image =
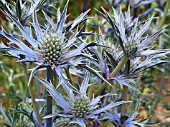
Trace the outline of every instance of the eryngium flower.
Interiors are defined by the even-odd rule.
[[[52,84],[44,80],[37,77],[37,78],[40,82],[44,84],[50,94],[54,99],[55,100],[57,105],[63,109],[65,111],[57,111],[57,113],[52,115],[46,116],[44,117],[47,118],[55,116],[59,116],[62,117],[67,118],[69,119],[68,123],[74,123],[78,124],[83,127],[86,127],[85,122],[85,121],[89,120],[88,121],[98,120],[101,114],[102,114],[102,117],[105,113],[105,111],[109,110],[114,107],[125,103],[127,103],[130,101],[122,101],[114,103],[114,102],[111,103],[106,106],[101,107],[100,100],[102,97],[110,95],[111,94],[96,97],[91,99],[87,96],[87,90],[90,85],[88,82],[89,82],[89,78],[90,76],[87,72],[85,76],[85,77],[80,87],[80,90],[75,93],[74,94],[73,90],[68,87],[66,84],[64,89],[65,89],[68,96],[68,101],[66,101],[60,93],[59,95],[59,93]]]
[[[89,114],[92,109],[88,108],[93,106],[91,105],[90,104],[90,99],[86,97],[76,96],[74,100],[70,100],[69,104],[70,102],[70,109],[72,110],[72,114],[76,117],[74,118],[82,118]]]
[[[110,75],[110,74],[109,70],[113,71],[116,67],[121,59],[123,58],[121,57],[127,56],[127,61],[125,65],[124,65],[116,76],[112,77],[113,76],[108,76],[108,80],[116,81],[121,87],[125,85],[139,92],[140,91],[135,88],[135,80],[141,72],[147,68],[154,66],[161,63],[168,62],[167,58],[167,54],[169,54],[170,50],[168,49],[155,49],[150,45],[153,41],[159,34],[163,32],[163,29],[162,29],[151,35],[148,35],[147,30],[148,32],[153,16],[144,23],[139,20],[141,18],[135,18],[133,19],[130,14],[130,7],[126,13],[123,13],[121,9],[118,13],[113,7],[114,14],[113,18],[107,11],[102,8],[104,12],[104,13],[97,11],[105,18],[112,28],[112,30],[114,33],[115,38],[110,38],[110,40],[106,40],[100,31],[99,35],[100,33],[100,39],[99,41],[110,49],[106,48],[103,51],[106,53],[97,53],[97,52],[101,51],[95,51],[96,53],[97,58],[101,58],[95,63],[96,62],[92,62],[103,71],[101,72],[108,72],[105,74]],[[106,65],[102,63],[107,63]]]
[[[148,49],[151,49],[151,47],[149,46],[157,36],[161,33],[162,33],[163,29],[160,30],[151,35],[148,35],[147,31],[149,30],[150,25],[153,18],[153,15],[150,19],[146,20],[144,24],[139,19],[139,17],[133,19],[131,16],[130,11],[130,7],[129,7],[127,12],[125,13],[121,12],[123,11],[121,9],[118,13],[113,7],[114,14],[113,19],[110,15],[104,8],[102,8],[104,12],[105,13],[99,12],[110,24],[112,28],[112,31],[114,31],[114,35],[115,37],[114,41],[116,48],[120,49],[120,51],[124,51],[122,53],[123,55],[123,53],[132,57],[135,56],[139,56],[144,55],[140,53]]]
[[[97,60],[95,61],[91,61],[91,63],[92,63],[100,69],[102,73],[102,75],[106,77],[106,79],[113,81],[111,82],[115,82],[115,81],[119,84],[122,89],[124,84],[126,86],[127,86],[132,89],[139,92],[140,94],[140,90],[137,87],[135,82],[137,77],[141,74],[141,72],[150,67],[163,63],[168,62],[167,58],[167,54],[169,54],[170,52],[170,50],[168,49],[159,49],[155,50],[150,48],[149,46],[144,49],[141,48],[137,51],[140,51],[140,55],[138,54],[131,54],[127,63],[123,66],[122,67],[119,73],[113,77],[110,76],[111,72],[118,66],[119,62],[124,54],[122,50],[119,48],[117,48],[117,44],[113,43],[110,39],[106,40],[105,36],[102,33],[100,29],[99,30],[99,35],[98,43],[104,46],[92,47],[89,48],[90,52]]]
[[[67,11],[68,3],[67,3],[64,9],[63,13],[62,14],[58,8],[57,19],[57,23],[53,23],[55,22],[48,16],[44,13],[45,18],[47,22],[47,24],[43,26],[38,23],[36,12],[34,10],[33,17],[33,26],[34,30],[32,30],[30,25],[30,29],[23,27],[21,23],[16,19],[12,16],[7,13],[6,14],[14,23],[19,29],[21,31],[23,39],[24,39],[30,44],[26,45],[23,40],[19,40],[12,35],[13,34],[8,34],[3,28],[0,32],[0,34],[7,38],[10,42],[6,45],[2,44],[0,44],[0,49],[8,51],[8,53],[12,56],[17,58],[19,62],[34,62],[39,65],[35,68],[34,68],[30,77],[30,79],[31,79],[34,73],[39,69],[47,66],[51,66],[55,69],[56,66],[63,67],[69,65],[76,65],[82,62],[81,58],[77,60],[74,63],[74,58],[81,55],[82,56],[86,56],[84,55],[86,54],[81,51],[85,48],[89,46],[88,45],[85,41],[80,38],[79,37],[79,41],[80,42],[76,41],[80,33],[77,29],[74,33],[73,29],[84,20],[86,20],[85,17],[89,10],[83,13],[76,19],[68,24],[64,23],[67,17]],[[71,35],[72,32],[72,36],[68,37],[67,34]],[[33,34],[32,31],[36,31]],[[61,71],[56,71],[59,72]]]
[[[66,44],[64,34],[59,34],[54,32],[54,31],[50,31],[44,35],[45,36],[41,38],[43,39],[40,39],[37,52],[36,53],[39,57],[39,58],[43,59],[45,65],[46,64],[56,65],[60,64],[60,63],[64,58],[64,53],[65,55],[68,51],[68,47],[66,47]]]

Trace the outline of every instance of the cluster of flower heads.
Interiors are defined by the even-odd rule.
[[[163,32],[164,28],[158,31],[157,31],[151,35],[148,35],[147,31],[149,30],[151,22],[153,18],[153,16],[149,19],[144,22],[144,25],[139,19],[139,17],[133,19],[130,13],[130,7],[129,7],[127,12],[123,14],[122,10],[116,11],[113,7],[112,9],[114,13],[114,14],[113,18],[103,7],[102,9],[104,13],[101,12],[97,10],[106,20],[109,24],[113,34],[110,38],[106,38],[103,34],[99,31],[100,36],[99,39],[100,44],[106,46],[106,48],[102,48],[101,50],[98,49],[102,47],[94,47],[98,50],[93,50],[96,55],[98,59],[98,62],[93,62],[93,64],[100,68],[107,78],[113,81],[117,81],[120,86],[126,85],[131,88],[138,91],[133,84],[135,84],[135,78],[144,70],[155,65],[166,62],[167,54],[169,54],[169,50],[167,49],[158,49],[154,47],[151,45],[155,38]],[[119,63],[123,56],[127,56],[127,64],[124,65],[116,76],[112,77],[111,73],[114,69]]]
[[[89,83],[97,83],[93,75],[97,76],[97,81],[106,82],[110,84],[115,81],[121,86],[125,85],[134,90],[140,92],[131,84],[135,84],[135,78],[142,70],[160,63],[164,62],[166,61],[159,58],[165,57],[169,51],[165,50],[153,50],[149,44],[163,31],[162,29],[150,36],[145,34],[151,23],[152,17],[143,25],[138,18],[133,19],[130,14],[130,7],[124,15],[122,11],[118,12],[113,8],[114,14],[113,19],[106,10],[102,8],[104,13],[98,12],[109,22],[114,34],[116,41],[112,43],[103,36],[99,28],[99,36],[96,35],[96,40],[93,42],[88,42],[80,36],[84,34],[89,35],[80,31],[77,26],[81,23],[86,20],[86,16],[89,10],[83,13],[73,21],[66,25],[68,1],[63,12],[57,11],[57,24],[44,12],[44,16],[47,22],[42,25],[39,24],[35,8],[35,5],[33,12],[31,7],[31,12],[33,23],[30,23],[30,27],[21,25],[21,22],[10,13],[6,11],[3,12],[11,19],[21,32],[23,40],[20,40],[8,33],[2,28],[0,34],[7,38],[10,42],[6,44],[0,44],[0,50],[5,50],[13,57],[17,58],[18,62],[33,62],[38,65],[31,72],[28,85],[35,74],[39,69],[45,69],[50,66],[56,73],[59,79],[58,88],[61,84],[67,95],[62,94],[56,89],[52,83],[35,76],[47,89],[49,93],[53,98],[59,108],[51,115],[46,116],[43,118],[59,117],[67,120],[67,124],[78,124],[83,127],[86,127],[86,121],[92,121],[98,124],[102,123],[105,120],[109,120],[119,126],[124,125],[128,127],[132,127],[136,125],[144,126],[137,121],[136,121],[134,116],[130,115],[126,120],[122,121],[121,120],[122,115],[115,110],[113,115],[110,111],[115,107],[130,102],[128,101],[119,101],[115,102],[111,100],[109,104],[103,104],[101,98],[113,96],[113,94],[107,94],[89,98],[87,91],[91,84]],[[68,67],[73,67],[78,66],[83,70],[80,75],[85,75],[83,80],[79,88],[74,87],[66,77],[62,70]],[[124,55],[127,57],[127,64],[123,65],[120,71],[117,75],[112,76],[112,72],[119,64]],[[28,45],[23,42],[27,41]]]

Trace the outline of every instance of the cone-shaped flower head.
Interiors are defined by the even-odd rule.
[[[40,41],[40,42],[38,46],[37,55],[39,55],[43,60],[45,64],[57,65],[59,62],[60,61],[61,61],[64,56],[62,56],[66,53],[67,53],[68,48],[64,48],[66,44],[64,36],[62,34],[58,34],[52,31],[51,31],[49,32],[48,32],[44,35]]]
[[[71,111],[75,117],[76,118],[83,118],[87,115],[89,115],[90,111],[89,107],[90,105],[90,100],[88,98],[84,97],[76,97],[74,101],[70,101],[70,107]]]

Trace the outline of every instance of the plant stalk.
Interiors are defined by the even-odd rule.
[[[160,30],[164,24],[166,17],[170,4],[170,0],[167,0],[166,5],[164,10],[163,17],[162,17],[158,26],[157,30]]]
[[[72,79],[70,75],[69,68],[66,68],[65,71],[68,79],[71,84],[73,84]]]
[[[21,62],[21,63],[24,69],[25,77],[25,89],[24,93],[25,91],[24,100],[26,100],[26,96],[27,98],[29,96],[29,92],[27,84],[28,83],[28,79],[27,68],[26,62],[22,62],[24,63]],[[18,39],[21,41],[23,41],[23,38],[20,36],[18,36]],[[22,35],[20,31],[21,30],[18,30],[18,34],[21,35]],[[26,56],[19,56],[24,58]]]
[[[104,81],[101,86],[99,88],[94,94],[94,97],[98,97],[96,96],[100,95],[100,93],[107,85],[106,81],[105,83]]]
[[[165,84],[165,77],[167,73],[166,69],[165,69],[162,75],[162,77],[159,90],[158,89],[158,94],[155,101],[154,105],[152,109],[151,114],[153,116],[155,112],[157,105],[161,97],[161,94]],[[152,117],[151,117],[149,121],[153,120],[152,119]]]
[[[25,99],[29,96],[29,92],[27,84],[28,83],[28,79],[27,68],[26,63],[22,63],[24,69],[25,77],[25,89],[24,93],[25,91],[24,100],[27,100]]]
[[[167,73],[166,74],[166,69],[165,72],[163,72],[160,86],[157,97],[156,98],[155,102],[154,109],[156,109],[156,107],[160,99],[162,91],[164,87],[165,83],[165,77]]]
[[[170,4],[170,0],[168,0],[166,3],[166,5],[164,11],[163,16],[160,20],[159,24],[157,28],[157,30],[160,30],[164,24],[166,17]],[[160,36],[159,39],[159,47],[163,46],[162,45],[162,36]]]
[[[33,109],[36,114],[37,119],[40,126],[41,127],[43,127],[41,117],[39,113],[38,107],[36,102],[35,99],[32,89],[31,84],[27,86],[26,85],[25,92],[26,92],[25,95],[25,100],[28,94],[29,91],[29,95],[30,94],[33,106]],[[23,66],[24,67],[24,71],[26,78],[26,82],[28,82],[28,75],[26,65],[25,63]]]
[[[52,98],[47,90],[47,104],[46,115],[48,115],[52,114]],[[47,68],[47,81],[49,82],[53,82],[53,71],[49,65]],[[46,118],[46,127],[52,127],[52,118]]]
[[[34,112],[35,111],[38,122],[40,126],[41,127],[43,127],[41,118],[39,112],[37,104],[35,100],[35,97],[34,97],[31,85],[29,85],[28,88],[32,101],[33,107]]]
[[[119,62],[115,69],[113,70],[109,77],[113,77],[116,76],[117,73],[119,73],[123,65],[127,63],[125,62],[127,62],[129,58],[128,55],[124,55],[120,61]],[[101,86],[99,88],[95,93],[94,95],[95,97],[99,95],[102,90],[107,86],[107,83],[105,82],[103,82]]]
[[[119,74],[119,72],[124,64],[126,64],[126,62],[127,62],[129,58],[128,55],[124,55],[116,67],[112,72],[109,77],[115,77],[118,72]]]
[[[127,101],[128,99],[128,87],[124,85],[123,84],[122,97],[122,101]],[[124,115],[126,112],[127,108],[127,104],[123,104],[121,107],[121,115]]]

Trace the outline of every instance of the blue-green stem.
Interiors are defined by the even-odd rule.
[[[47,106],[46,115],[51,115],[52,113],[52,98],[47,90]],[[47,81],[49,82],[53,82],[53,71],[49,65],[47,68]],[[46,127],[52,127],[52,118],[47,118],[46,121]]]

